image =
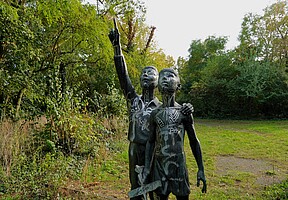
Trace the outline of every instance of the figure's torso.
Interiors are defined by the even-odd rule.
[[[152,113],[154,124],[156,125],[155,146],[155,158],[153,166],[152,175],[152,180],[161,180],[163,186],[157,189],[157,193],[167,195],[171,192],[175,195],[182,196],[190,194],[188,174],[186,166],[186,162],[184,150],[184,135],[185,131],[183,123],[187,117],[182,114],[179,107],[170,107],[168,108],[158,108]]]
[[[184,135],[184,129],[182,121],[184,116],[183,115],[180,111],[180,107],[170,107],[168,108],[159,108],[157,113],[154,118],[156,125],[156,154],[163,156],[168,156],[168,157],[175,154],[179,154],[183,153]]]
[[[161,104],[157,98],[155,98],[151,101],[146,103],[144,103],[140,96],[138,96],[132,101],[129,116],[129,129],[128,138],[130,142],[133,142],[141,144],[146,144],[147,141],[149,137],[150,132],[149,127],[150,118],[152,111],[156,108]]]

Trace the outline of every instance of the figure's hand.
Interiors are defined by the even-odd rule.
[[[200,170],[199,170],[197,174],[197,187],[201,186],[200,185],[200,181],[201,181],[203,182],[202,193],[206,193],[207,191],[207,187],[204,171]]]
[[[192,114],[192,113],[194,110],[193,106],[189,103],[183,103],[182,108],[181,106],[181,111],[184,115],[188,115]]]
[[[108,36],[109,36],[109,38],[113,46],[120,46],[120,36],[117,25],[116,19],[115,18],[113,19],[114,23],[114,29],[111,30]]]
[[[145,167],[142,174],[142,183],[145,184],[148,182],[149,169],[148,171]]]
[[[139,185],[141,185],[145,184],[148,180],[149,170],[144,167],[145,166],[140,166],[136,165],[135,168],[136,173],[138,173],[138,181]]]

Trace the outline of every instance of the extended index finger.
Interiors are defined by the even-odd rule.
[[[115,18],[113,18],[114,26],[115,30],[119,31],[118,30],[117,23]]]

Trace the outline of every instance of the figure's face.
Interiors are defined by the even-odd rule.
[[[157,87],[158,81],[158,72],[153,68],[151,68],[147,67],[142,70],[142,73],[140,77],[140,81],[141,87],[146,89],[150,88],[154,88],[153,89]]]
[[[178,76],[174,73],[170,71],[161,71],[159,75],[159,84],[158,82],[159,91],[162,93],[174,93],[179,89],[180,85],[180,81]]]

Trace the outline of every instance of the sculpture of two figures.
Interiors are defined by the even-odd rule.
[[[133,86],[129,77],[127,67],[121,50],[120,37],[116,22],[114,19],[114,29],[110,31],[109,38],[114,48],[114,60],[117,73],[121,87],[127,101],[129,117],[129,123],[128,138],[130,142],[129,147],[129,176],[131,187],[129,194],[130,199],[136,200],[141,199],[147,199],[146,193],[149,193],[150,199],[154,199],[167,200],[170,193],[174,194],[177,199],[189,199],[190,188],[184,150],[184,133],[186,132],[190,141],[189,143],[198,167],[197,180],[197,187],[202,180],[203,184],[202,192],[206,192],[206,182],[200,144],[197,138],[194,127],[192,114],[193,108],[191,104],[187,104],[179,105],[175,100],[175,95],[180,86],[180,79],[177,72],[171,68],[162,69],[159,74],[157,69],[153,66],[148,66],[143,69],[140,78],[140,82],[142,90],[142,95],[137,94]],[[155,97],[154,93],[157,86],[162,96],[162,103]]]

